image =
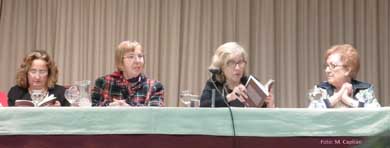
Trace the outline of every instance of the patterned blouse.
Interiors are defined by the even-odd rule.
[[[357,104],[356,104],[351,107],[355,108],[359,107],[370,108],[374,108],[381,107],[375,96],[374,89],[372,85],[368,83],[362,82],[356,80],[352,80],[351,82],[353,91],[353,99],[357,101]],[[309,97],[311,100],[309,107],[310,108],[346,108],[350,107],[341,102],[339,102],[333,107],[331,107],[329,99],[333,94],[335,89],[330,83],[326,82],[322,82],[322,83],[314,87],[314,89],[309,93]]]
[[[125,79],[122,72],[116,71],[111,74],[99,78],[95,81],[95,85],[92,91],[92,106],[109,106],[110,103],[113,102],[113,99],[123,100],[131,106],[164,106],[164,92],[163,85],[159,81],[153,80],[148,78],[142,74],[137,77],[129,79]]]

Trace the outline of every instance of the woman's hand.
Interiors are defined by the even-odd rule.
[[[343,98],[345,93],[346,95],[347,96],[351,96],[352,94],[352,84],[347,82],[343,84],[341,89],[343,92]]]
[[[51,107],[61,107],[61,103],[57,100],[53,100],[55,101],[50,101],[46,103],[45,103],[42,105],[40,106]]]
[[[241,102],[245,104],[245,106],[249,105],[245,101],[248,99],[247,92],[247,91],[244,85],[240,84],[241,85],[236,86],[231,93],[227,95],[227,99],[229,103],[230,102],[238,99]]]
[[[332,95],[329,99],[330,105],[333,107],[342,100],[342,98],[344,94],[344,93],[348,91],[348,87],[349,87],[347,83],[344,83],[339,90]]]
[[[352,85],[353,84],[348,83],[344,83],[342,87],[342,89],[344,89],[343,93],[341,97],[341,101],[345,104],[351,107],[357,107],[358,102],[351,97],[353,92]]]
[[[341,101],[341,102],[350,106],[351,105],[351,101],[350,99],[354,100],[350,97],[352,94],[352,84],[351,84],[347,82],[343,84],[338,92],[336,93],[329,99],[332,106],[333,106],[339,102]]]
[[[130,105],[126,103],[126,100],[122,99],[121,100],[115,99],[112,100],[114,101],[110,103],[109,106],[128,106]]]
[[[269,92],[269,96],[267,96],[265,100],[264,100],[266,104],[266,107],[269,108],[274,108],[275,106],[273,94],[273,88],[270,88]]]

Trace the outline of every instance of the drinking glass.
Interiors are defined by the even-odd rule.
[[[66,99],[68,100],[72,107],[73,106],[79,106],[77,105],[80,97],[80,91],[77,86],[71,86],[70,88],[66,89],[65,94],[64,94]]]
[[[191,92],[188,90],[184,90],[180,92],[179,96],[179,100],[183,106],[184,105],[186,107],[190,107],[191,101],[191,97],[190,99]]]
[[[192,95],[190,102],[190,107],[199,107],[200,105],[200,103],[199,96],[195,95]]]
[[[310,101],[312,101],[314,106],[312,107],[316,108],[319,107],[321,103],[319,102],[322,100],[320,100],[322,97],[322,93],[315,85],[315,87],[309,90],[308,97]]]
[[[80,91],[80,96],[79,105],[82,107],[91,107],[92,105],[90,94],[90,89],[91,91],[90,87],[91,81],[89,80],[84,80],[80,81],[77,81],[76,84],[78,87]]]
[[[160,101],[158,100],[151,100],[148,102],[148,106],[155,107],[159,107],[160,105]]]

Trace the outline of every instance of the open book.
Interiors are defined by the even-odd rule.
[[[269,97],[269,91],[271,88],[274,82],[274,80],[270,80],[264,85],[257,80],[254,76],[250,75],[245,85],[247,90],[248,99],[247,102],[249,106],[247,107],[258,107],[263,106],[265,100],[268,95]]]
[[[49,96],[44,98],[42,101],[37,104],[34,104],[32,100],[15,100],[15,106],[22,107],[40,107],[45,106],[50,103],[54,103],[54,102],[56,99],[53,94]]]

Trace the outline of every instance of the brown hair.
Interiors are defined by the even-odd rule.
[[[342,61],[344,65],[343,66],[349,70],[350,70],[349,77],[353,79],[355,79],[360,68],[360,64],[359,55],[357,51],[352,45],[348,44],[344,44],[342,45],[336,45],[327,50],[324,57],[325,57],[325,61],[331,55],[337,53],[339,53],[341,57],[341,61]]]
[[[20,66],[17,72],[16,79],[16,81],[17,85],[23,88],[27,88],[29,87],[27,75],[31,67],[34,60],[40,59],[46,61],[48,70],[48,80],[46,86],[50,88],[54,87],[55,83],[56,84],[58,77],[58,69],[56,65],[52,59],[50,57],[46,51],[40,50],[33,50],[24,57],[23,62]]]
[[[131,41],[133,42],[128,41],[124,41],[120,43],[115,51],[115,63],[117,70],[122,71],[123,71],[123,61],[124,55],[128,52],[134,52],[137,47],[141,47],[142,52],[143,50],[143,49],[141,45],[136,41]]]

